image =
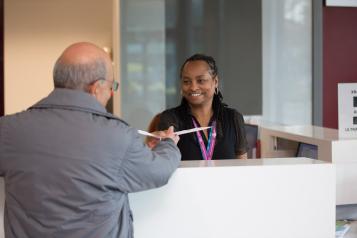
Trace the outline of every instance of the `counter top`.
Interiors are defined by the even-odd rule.
[[[262,127],[268,129],[278,131],[278,132],[289,133],[297,135],[304,136],[316,139],[333,141],[342,140],[352,140],[354,139],[346,138],[340,138],[339,135],[338,130],[336,129],[327,128],[309,125],[295,125],[291,126],[273,125],[262,125]]]
[[[241,166],[283,166],[287,165],[310,164],[321,164],[328,163],[323,161],[317,160],[313,160],[306,158],[299,157],[301,158],[285,158],[263,159],[242,159],[220,160],[213,160],[207,161],[203,160],[187,161],[182,161],[179,168],[212,167],[218,167]]]

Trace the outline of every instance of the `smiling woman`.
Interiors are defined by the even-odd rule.
[[[181,71],[181,79],[182,77],[181,86],[182,96],[187,100],[192,107],[199,107],[204,106],[201,104],[207,104],[207,108],[211,107],[214,93],[217,88],[218,91],[218,76],[214,73],[212,71],[206,61],[200,59],[199,55],[195,55],[196,60],[192,57],[193,60],[187,61],[184,65]]]
[[[159,124],[157,129],[164,130],[170,126],[174,126],[175,130],[181,130],[190,129],[194,127],[203,127],[210,126],[211,129],[199,132],[182,135],[178,144],[182,155],[182,160],[200,160],[246,158],[246,143],[243,116],[236,110],[228,107],[222,101],[223,97],[219,89],[219,82],[218,71],[215,60],[209,56],[201,54],[195,54],[186,60],[183,64],[180,71],[182,103],[179,106],[165,111],[161,114]]]

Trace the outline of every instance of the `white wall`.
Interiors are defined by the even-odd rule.
[[[40,0],[5,0],[5,5],[4,9],[5,13],[5,48],[4,52],[5,66],[5,115],[26,109],[48,94],[53,89],[52,76],[52,69],[55,61],[62,51],[70,44],[79,41],[89,41],[101,46],[112,47],[112,9],[113,1],[89,0],[52,0],[48,1]]]

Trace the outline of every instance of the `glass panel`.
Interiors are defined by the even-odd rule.
[[[121,2],[121,86],[121,94],[122,118],[127,121],[133,126],[142,129],[146,129],[150,120],[156,113],[165,109],[165,0],[126,0]]]
[[[180,100],[179,77],[180,66],[187,57],[198,52],[213,56],[218,64],[221,89],[224,97],[224,101],[246,115],[263,115],[263,120],[291,124],[311,124],[311,118],[311,9],[311,0],[254,0],[248,1],[226,0],[121,0],[121,104],[122,117],[135,127],[145,129],[154,115],[164,109],[178,105]]]
[[[312,13],[311,0],[271,0],[267,1],[262,1],[263,7],[263,108],[263,119],[269,121],[287,124],[311,124],[312,118],[312,55],[311,51],[312,43]]]

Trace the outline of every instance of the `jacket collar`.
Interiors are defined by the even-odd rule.
[[[28,109],[41,108],[59,108],[71,110],[85,111],[88,112],[105,115],[112,115],[106,111],[105,107],[102,106],[94,97],[89,94],[82,91],[69,89],[59,88],[55,88],[47,97],[41,100],[37,103]]]

